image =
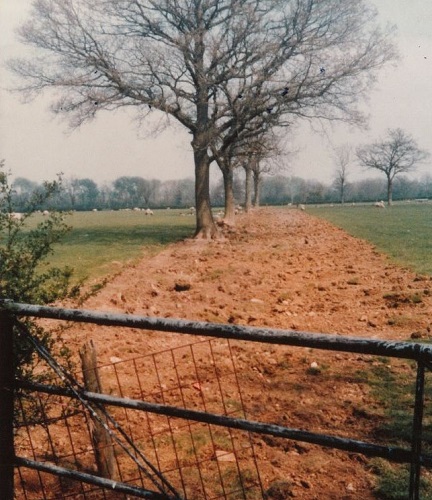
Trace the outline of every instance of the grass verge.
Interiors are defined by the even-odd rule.
[[[374,439],[382,444],[410,449],[411,443],[415,393],[416,364],[411,362],[384,358],[377,358],[368,370],[357,372],[357,376],[371,388],[372,394],[377,402],[375,408],[358,409],[376,420]],[[388,500],[401,500],[409,497],[409,465],[403,464],[393,464],[381,459],[371,459],[370,464],[371,471],[376,475],[376,490],[377,498]],[[432,399],[432,374],[427,373],[425,382],[425,406],[423,420],[423,433],[422,448],[424,453],[431,454],[432,450],[432,413],[430,407],[430,403]],[[423,467],[420,494],[420,498],[427,500],[432,500],[432,473]]]
[[[334,206],[308,207],[308,213],[325,219],[355,237],[367,240],[376,246],[377,250],[390,256],[395,263],[410,268],[419,273],[432,275],[432,261],[430,257],[432,253],[432,204],[404,204],[400,203],[384,209],[378,209],[370,205],[354,206]]]

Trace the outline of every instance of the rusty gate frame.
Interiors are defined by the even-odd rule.
[[[117,406],[257,433],[299,441],[366,455],[370,457],[380,457],[394,462],[410,464],[409,500],[419,500],[421,466],[432,467],[432,455],[422,454],[422,437],[425,377],[425,369],[432,370],[432,347],[426,344],[372,339],[286,330],[200,322],[185,320],[99,312],[81,309],[69,309],[16,303],[8,300],[0,300],[0,491],[4,500],[12,500],[14,492],[14,468],[25,467],[111,489],[141,498],[167,499],[171,497],[152,491],[44,463],[37,462],[15,455],[13,432],[13,416],[14,388],[21,384],[13,378],[13,325],[19,316],[51,319],[73,322],[82,322],[106,326],[130,328],[272,344],[408,359],[417,362],[417,369],[411,443],[411,449],[379,445],[351,439],[310,432],[281,426],[159,404],[84,391],[81,396],[88,401],[106,405]],[[26,388],[41,392],[73,397],[72,393],[66,389],[38,384],[26,384]]]

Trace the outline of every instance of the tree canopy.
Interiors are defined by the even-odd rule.
[[[22,79],[21,90],[29,96],[48,88],[54,88],[57,94],[52,107],[54,112],[66,116],[71,127],[78,127],[102,110],[112,110],[122,106],[131,106],[144,118],[155,109],[173,117],[190,131],[195,162],[196,236],[212,237],[216,232],[211,213],[209,197],[209,168],[211,163],[235,142],[244,129],[256,123],[261,127],[289,125],[295,117],[319,118],[360,123],[364,118],[357,105],[360,97],[368,95],[378,69],[395,57],[390,30],[382,30],[376,23],[376,11],[364,0],[34,0],[31,18],[20,30],[21,40],[37,49],[29,58],[11,61],[10,66]]]

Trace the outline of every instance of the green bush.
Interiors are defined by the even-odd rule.
[[[52,182],[45,182],[41,188],[34,192],[28,201],[24,211],[20,213],[15,213],[13,199],[13,187],[10,182],[10,174],[4,170],[4,161],[0,161],[0,299],[44,305],[79,294],[79,286],[71,286],[72,268],[59,268],[51,266],[48,259],[54,245],[71,229],[65,222],[65,214],[51,210],[43,216],[38,209],[54,198],[61,185],[61,178]],[[37,363],[34,348],[23,332],[15,327],[14,336],[14,343],[16,374],[20,379],[42,380],[48,376],[38,370],[37,376],[34,368]],[[67,359],[67,350],[53,336],[34,321],[29,319],[24,322],[34,337],[50,352],[57,353]]]

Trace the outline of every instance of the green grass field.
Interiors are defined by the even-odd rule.
[[[150,256],[155,254],[165,246],[176,241],[192,236],[195,226],[195,219],[191,216],[180,216],[181,210],[156,210],[153,216],[145,216],[144,212],[124,211],[77,212],[67,216],[66,221],[72,228],[71,232],[63,239],[62,243],[55,246],[54,253],[49,259],[50,264],[61,267],[65,265],[75,268],[74,276],[78,279],[99,279],[110,275],[121,269],[121,264],[132,262],[136,259],[145,255]]]
[[[390,256],[395,263],[410,268],[418,273],[432,275],[432,203],[424,204],[413,204],[401,203],[381,210],[370,205],[354,206],[337,206],[307,207],[307,212],[311,214],[325,219],[354,236],[368,241],[375,245],[377,250]]]

